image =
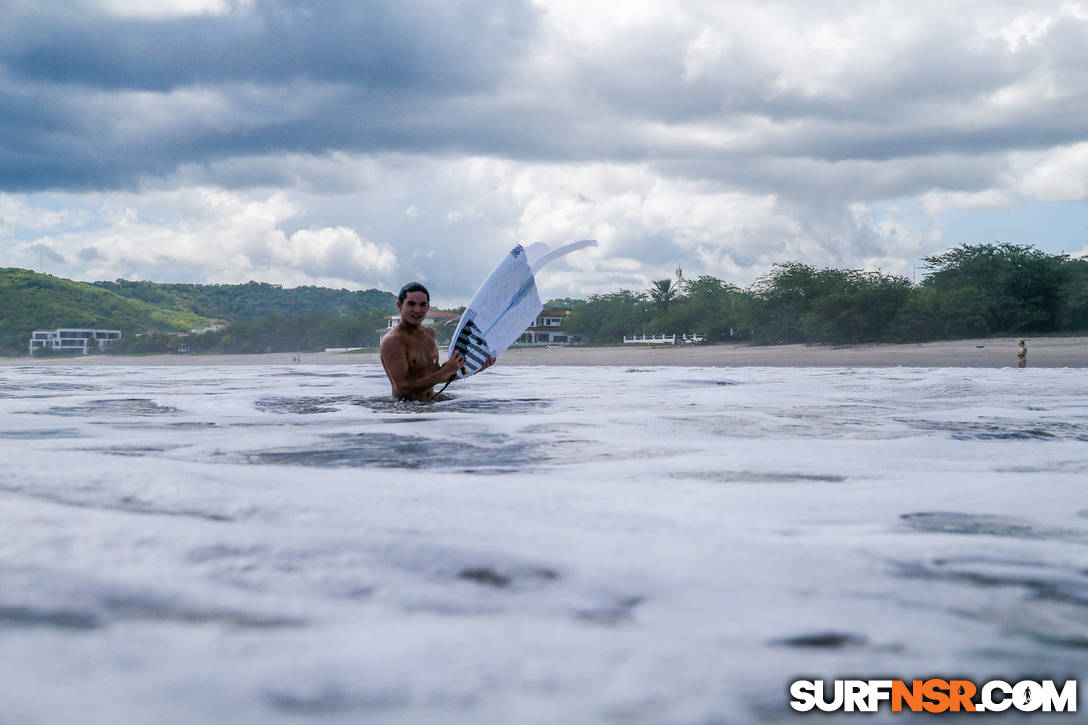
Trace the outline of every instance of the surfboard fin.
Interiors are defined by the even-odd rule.
[[[597,240],[582,240],[567,244],[554,250],[549,250],[547,245],[539,242],[532,245],[526,250],[526,257],[530,267],[530,272],[533,276],[544,266],[558,258],[577,250],[592,246],[597,246]]]

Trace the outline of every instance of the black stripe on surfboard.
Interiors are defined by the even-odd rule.
[[[469,349],[477,349],[485,351],[489,349],[487,341],[476,332],[467,327],[459,334],[454,348],[464,352]]]
[[[460,337],[467,336],[481,338],[482,334],[479,328],[473,320],[468,320],[461,329],[458,336]]]
[[[458,348],[467,362],[474,362],[482,365],[482,363],[486,361],[487,356],[486,352],[477,348],[463,349]]]
[[[459,349],[464,348],[469,349],[488,350],[489,348],[485,340],[479,339],[469,339],[461,338],[456,342],[455,347]]]
[[[473,347],[483,349],[488,349],[488,344],[484,338],[463,336],[458,338],[455,347]]]
[[[474,349],[486,351],[490,348],[487,343],[483,338],[464,336],[460,336],[455,343],[455,348],[463,350],[468,349]]]
[[[465,366],[461,369],[475,372],[482,368],[490,354],[490,347],[485,339],[481,334],[479,328],[470,317],[459,332],[453,348],[461,353],[465,360]]]
[[[467,345],[487,348],[487,341],[482,337],[476,334],[466,333],[462,332],[457,338],[456,345]]]

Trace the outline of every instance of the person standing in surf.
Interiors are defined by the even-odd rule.
[[[1026,345],[1024,340],[1020,340],[1017,354],[1018,368],[1026,368],[1027,350]]]
[[[423,325],[430,308],[430,297],[427,288],[418,282],[410,282],[401,289],[398,295],[397,307],[401,318],[399,323],[382,338],[380,349],[380,356],[383,367],[391,383],[393,397],[398,400],[429,401],[435,398],[434,385],[450,381],[464,364],[464,357],[456,351],[445,364],[440,365],[435,330]],[[488,367],[495,362],[490,358],[484,367]]]

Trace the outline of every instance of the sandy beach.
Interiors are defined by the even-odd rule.
[[[515,348],[503,354],[500,365],[632,366],[757,367],[962,367],[995,368],[1015,366],[1018,338],[1007,337],[906,344],[818,345],[792,345],[760,346],[741,344],[686,346],[549,347]],[[0,358],[0,365],[103,365],[126,366],[201,365],[250,365],[291,364],[297,353],[269,353],[264,354],[212,355],[173,354],[169,355],[121,356],[97,355],[78,358]],[[1088,364],[1088,337],[1025,338],[1029,352],[1027,366],[1047,368],[1084,367]],[[322,353],[301,353],[302,365],[354,365],[380,362],[377,353]]]

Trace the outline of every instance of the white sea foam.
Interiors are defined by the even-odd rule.
[[[497,368],[450,387],[451,398],[430,405],[392,404],[381,367],[0,368],[0,723],[296,723],[307,716],[321,722],[776,722],[787,713],[787,682],[798,677],[955,675],[973,678],[1081,675],[1088,641],[1088,375],[1082,370],[877,369]]]

